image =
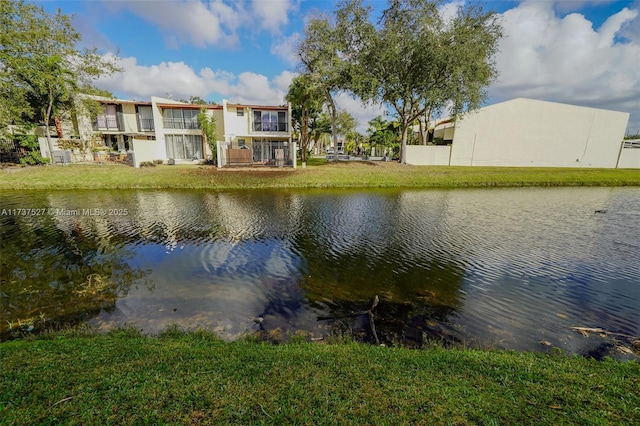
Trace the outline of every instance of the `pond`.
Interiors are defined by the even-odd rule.
[[[202,191],[72,191],[0,193],[0,334],[3,340],[17,334],[82,322],[100,331],[127,325],[154,334],[170,325],[211,330],[229,341],[250,333],[274,340],[302,331],[315,340],[348,333],[358,340],[417,346],[434,339],[453,345],[539,351],[561,350],[582,355],[634,357],[625,349],[640,332],[640,188],[522,188],[514,189],[339,191],[335,190],[214,192]],[[376,295],[379,300],[372,326],[367,311]],[[607,334],[575,332],[572,326],[607,330]]]

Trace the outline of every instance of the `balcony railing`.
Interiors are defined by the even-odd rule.
[[[287,132],[287,123],[270,123],[257,121],[253,121],[253,131],[260,132]]]
[[[112,115],[102,114],[97,116],[97,120],[94,124],[94,130],[120,131],[124,131],[124,127],[122,113],[118,112],[116,115]]]
[[[198,125],[197,120],[193,120],[178,118],[165,117],[163,120],[163,125],[165,128],[176,129],[198,129]]]

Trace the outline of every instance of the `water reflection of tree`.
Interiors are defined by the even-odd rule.
[[[380,342],[389,344],[399,344],[411,346],[420,346],[430,341],[437,341],[449,345],[457,345],[463,341],[463,334],[446,320],[456,311],[452,307],[440,305],[431,305],[427,303],[403,303],[386,300],[381,300],[374,312],[374,324],[377,336]],[[359,341],[374,342],[373,328],[370,321],[372,317],[362,311],[367,308],[367,303],[347,300],[337,300],[330,303],[332,316],[326,319],[322,317],[318,320],[330,322],[333,332],[340,335],[347,334]]]
[[[355,337],[365,340],[371,340],[367,315],[357,318],[350,316],[353,312],[366,310],[374,296],[378,295],[380,299],[376,314],[376,326],[380,338],[386,342],[407,340],[411,343],[421,344],[426,339],[442,339],[452,343],[459,339],[458,333],[447,325],[447,318],[456,311],[460,303],[459,296],[464,274],[462,267],[457,263],[440,259],[434,253],[425,253],[423,260],[408,255],[403,245],[390,240],[386,246],[376,248],[376,255],[369,254],[364,246],[357,250],[339,251],[309,234],[296,240],[296,246],[307,262],[307,270],[300,284],[313,307],[330,311],[330,316],[340,319],[334,323],[339,328],[354,333]]]
[[[35,217],[23,216],[5,216],[0,223],[0,281],[1,285],[0,300],[1,304],[0,335],[6,335],[10,332],[62,326],[88,319],[103,310],[113,310],[117,298],[127,293],[132,284],[145,276],[147,272],[135,269],[126,260],[132,255],[124,243],[124,236],[113,233],[99,237],[95,228],[96,222],[85,218],[67,218],[62,221],[54,216],[44,215]]]
[[[297,282],[314,311],[327,313],[327,316],[343,317],[354,311],[361,311],[369,306],[374,295],[379,295],[380,301],[377,323],[382,335],[392,340],[408,334],[413,323],[417,321],[432,327],[424,329],[427,334],[438,328],[459,305],[459,294],[464,272],[459,263],[449,259],[432,242],[440,239],[441,222],[446,216],[439,201],[443,194],[437,193],[426,199],[396,192],[352,193],[310,191],[302,196],[287,193],[217,194],[215,199],[210,199],[210,207],[226,232],[248,238],[284,240],[292,244],[291,250],[299,258],[300,278]],[[265,312],[278,311],[278,306],[269,305]],[[349,327],[358,328],[357,320],[350,319]],[[347,320],[339,320],[335,325],[346,324]]]

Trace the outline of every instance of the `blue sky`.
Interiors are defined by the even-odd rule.
[[[101,80],[97,86],[111,91],[119,98],[145,100],[152,95],[187,99],[193,95],[218,102],[223,99],[254,104],[281,104],[289,83],[296,73],[295,43],[303,29],[305,18],[312,14],[332,11],[334,1],[276,0],[213,0],[209,1],[151,0],[39,1],[47,11],[62,10],[64,14],[74,15],[72,21],[86,44],[97,47],[105,54],[117,53],[124,72]],[[517,97],[527,97],[630,112],[629,131],[640,133],[640,1],[580,0],[492,1],[484,1],[485,8],[500,12],[505,35],[500,44],[500,53],[496,56],[500,77],[489,89],[490,103]],[[358,100],[340,94],[338,104],[357,118],[360,129],[364,129],[368,120],[385,111],[377,106],[363,108]],[[457,0],[443,5],[441,13],[451,13],[463,0]],[[386,1],[370,1],[376,11],[384,8]]]

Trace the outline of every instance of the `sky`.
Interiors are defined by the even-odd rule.
[[[37,3],[52,13],[58,9],[72,17],[72,22],[87,46],[96,46],[104,55],[116,55],[123,72],[99,79],[96,85],[123,99],[148,100],[152,95],[186,100],[195,95],[208,101],[282,105],[289,83],[299,70],[295,59],[295,46],[303,30],[306,17],[331,12],[335,6],[335,1],[278,0],[41,0]],[[488,104],[523,97],[629,112],[628,133],[640,133],[640,0],[551,0],[499,1],[485,0],[483,6],[498,13],[504,30],[496,59],[499,76],[488,89]],[[363,107],[360,101],[340,93],[337,104],[356,118],[359,130],[365,130],[370,119],[385,112],[384,108],[374,105]],[[450,13],[466,0],[453,0],[441,6],[442,13]],[[385,8],[386,0],[370,1],[375,11]]]

